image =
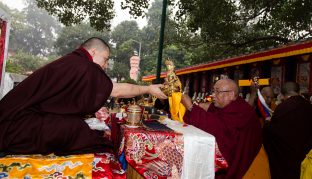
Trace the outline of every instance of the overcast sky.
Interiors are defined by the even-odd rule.
[[[135,19],[130,17],[129,12],[128,14],[127,10],[122,10],[120,6],[120,2],[123,0],[114,0],[115,7],[116,11],[116,15],[112,22],[112,27],[114,27],[120,23],[121,22],[125,20],[135,20]],[[17,9],[21,10],[25,5],[24,4],[24,0],[1,0],[3,3],[7,5],[11,8]],[[145,17],[144,19],[140,18],[136,19],[136,20],[140,28],[144,27],[147,23]]]

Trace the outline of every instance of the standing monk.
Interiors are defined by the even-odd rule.
[[[260,150],[262,142],[261,133],[261,128],[260,123],[254,110],[245,100],[238,96],[238,86],[232,79],[222,79],[217,81],[213,88],[213,103],[204,107],[200,107],[192,104],[190,96],[183,95],[182,102],[188,110],[185,116],[184,121],[189,124],[193,125],[215,136],[217,143],[222,154],[230,166],[226,172],[216,173],[216,178],[241,179],[244,175]]]
[[[86,115],[93,114],[103,106],[109,96],[121,98],[127,98],[147,93],[165,99],[166,97],[160,90],[161,85],[141,86],[122,83],[113,83],[106,74],[103,69],[107,68],[110,53],[110,49],[107,43],[99,38],[93,37],[84,42],[78,49],[47,65],[36,71],[7,94],[0,102],[0,153],[4,154],[48,154],[53,152],[58,155],[67,154],[97,152],[103,152],[111,145],[109,141],[104,140],[102,132],[91,130],[88,125],[84,120]]]
[[[283,102],[277,106],[269,123],[265,124],[263,132],[264,140],[264,146],[268,155],[270,167],[271,177],[273,179],[293,179],[300,178],[300,171],[301,163],[312,148],[312,117],[311,119],[312,111],[312,104],[299,94],[300,88],[298,84],[294,82],[286,82],[281,89],[282,98]]]

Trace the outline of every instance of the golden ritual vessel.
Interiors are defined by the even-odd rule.
[[[126,123],[128,126],[135,127],[141,126],[142,114],[142,109],[139,105],[135,104],[132,104],[128,106],[126,111],[127,115],[126,119]]]
[[[172,60],[168,59],[164,61],[167,69],[167,74],[165,78],[164,77],[165,82],[163,83],[164,87],[163,86],[162,90],[168,97],[171,97],[173,92],[182,92],[182,85],[178,77],[175,72],[175,66]]]

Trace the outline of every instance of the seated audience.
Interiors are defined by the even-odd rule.
[[[214,84],[213,91],[213,103],[206,105],[202,108],[196,105],[193,105],[190,97],[186,95],[183,95],[182,102],[188,110],[184,118],[185,123],[193,125],[215,136],[218,145],[221,152],[228,163],[230,167],[224,172],[216,173],[216,178],[241,179],[247,171],[260,149],[262,144],[261,133],[261,127],[255,111],[253,109],[245,100],[238,96],[239,92],[239,89],[236,83],[230,79],[221,79]]]
[[[300,89],[298,84],[293,82],[286,82],[282,87],[281,91],[283,102],[277,106],[270,121],[272,122],[266,124],[263,131],[264,145],[269,158],[270,170],[272,179],[293,179],[300,178],[300,169],[301,163],[312,147],[312,117],[311,119],[312,111],[312,106],[309,101],[298,94]]]
[[[84,120],[87,115],[93,114],[101,108],[105,103],[109,96],[121,98],[128,98],[147,93],[163,99],[167,98],[159,89],[164,85],[158,85],[142,86],[125,83],[113,83],[103,70],[107,67],[110,53],[110,49],[107,43],[99,38],[93,37],[83,43],[80,48],[49,64],[36,71],[7,94],[0,102],[0,153],[4,154],[45,154],[54,153],[60,155],[67,154],[97,152],[102,152],[111,146],[110,142],[103,139],[103,132],[90,129]]]

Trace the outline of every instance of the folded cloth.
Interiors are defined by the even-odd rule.
[[[173,132],[173,130],[165,125],[161,123],[156,120],[152,120],[148,121],[143,121],[143,123],[144,127],[148,130],[155,130],[160,131]]]
[[[110,129],[104,121],[100,121],[99,119],[95,118],[89,118],[84,121],[88,124],[91,129],[96,130],[102,131],[109,130],[110,130]]]
[[[102,122],[104,122],[108,125],[110,126],[111,124],[109,110],[105,107],[103,107],[95,113],[96,118]]]

